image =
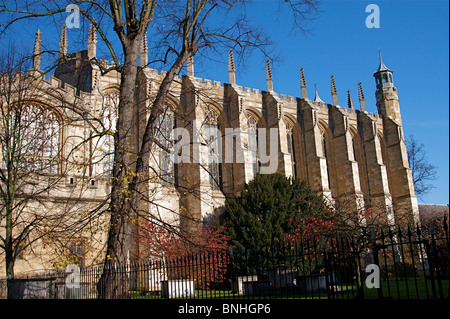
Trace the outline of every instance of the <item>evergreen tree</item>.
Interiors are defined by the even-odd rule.
[[[227,203],[225,212],[221,215],[220,223],[227,226],[227,235],[233,236],[230,243],[233,247],[242,248],[266,247],[273,245],[276,241],[285,239],[288,234],[298,233],[299,228],[307,222],[317,218],[324,221],[332,216],[327,208],[323,197],[311,189],[304,180],[288,178],[279,173],[268,175],[258,175],[246,185],[240,195],[231,199]]]

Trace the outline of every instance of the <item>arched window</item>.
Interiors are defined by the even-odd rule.
[[[260,169],[260,164],[258,156],[258,136],[257,125],[258,121],[252,114],[248,114],[247,117],[247,122],[248,144],[248,149],[253,168],[253,176],[256,176]]]
[[[285,120],[286,130],[286,137],[288,149],[288,152],[291,156],[292,173],[292,177],[297,177],[296,167],[295,146],[294,142],[293,125],[290,121]]]
[[[361,189],[365,195],[369,193],[368,179],[364,151],[364,147],[358,132],[357,128],[353,128],[355,129],[350,129],[352,140],[353,152],[354,156],[353,160],[358,163],[357,164],[359,174],[359,178]]]
[[[174,154],[172,151],[174,144],[174,136],[173,132],[176,124],[173,112],[167,108],[167,111],[159,116],[158,123],[157,138],[161,149],[159,158],[160,172],[160,180],[163,185],[173,185],[174,181],[175,173]]]
[[[389,164],[387,162],[387,153],[385,141],[383,136],[381,132],[378,132],[377,134],[378,140],[380,144],[380,150],[381,148],[380,156],[381,164],[385,165]]]
[[[116,129],[117,118],[119,99],[119,93],[115,91],[110,91],[105,94],[103,98],[102,118],[102,122],[104,130],[103,140],[101,144],[101,148],[103,152],[103,171],[106,176],[110,176],[112,171],[114,160],[114,136]]]
[[[326,134],[325,130],[321,130],[322,136],[322,144],[323,156],[326,160],[326,164],[328,183],[329,189],[332,190],[333,188],[331,176],[331,171],[330,173],[331,167],[331,161],[330,146],[327,140]]]
[[[206,107],[205,112],[205,136],[207,148],[208,160],[208,164],[211,188],[214,190],[220,190],[222,183],[222,176],[221,153],[221,135],[218,120],[218,114],[212,110]]]
[[[22,170],[28,170],[46,173],[56,174],[59,172],[60,158],[60,124],[58,116],[53,110],[34,103],[30,103],[21,107],[18,111],[20,112],[13,117],[20,117],[19,123],[12,134],[20,146],[15,156],[19,162],[19,168]]]

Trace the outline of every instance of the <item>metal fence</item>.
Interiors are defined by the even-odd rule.
[[[448,227],[445,223],[438,233],[433,228],[425,235],[420,228],[401,230],[388,229],[377,233],[364,234],[356,238],[314,238],[292,243],[278,243],[270,247],[262,247],[251,249],[234,249],[204,253],[160,260],[150,260],[131,263],[125,265],[111,264],[81,269],[77,272],[54,272],[10,280],[7,285],[5,281],[0,281],[4,296],[6,285],[10,290],[10,298],[78,299],[95,299],[106,289],[100,279],[103,273],[111,274],[108,284],[123,292],[122,297],[133,299],[152,298],[240,299],[244,298],[319,299],[377,299],[381,298],[408,299],[446,299],[449,293],[449,244]]]

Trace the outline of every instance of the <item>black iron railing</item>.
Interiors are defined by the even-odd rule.
[[[82,299],[117,296],[124,298],[176,298],[219,299],[266,298],[299,299],[373,299],[385,298],[404,299],[448,299],[449,289],[449,244],[448,227],[445,223],[438,233],[432,226],[426,234],[418,227],[404,229],[389,229],[353,238],[344,237],[334,238],[315,238],[294,242],[278,243],[272,246],[247,249],[231,249],[177,257],[135,262],[124,265],[110,264],[79,269],[74,272],[59,271],[9,280],[0,281],[0,295],[6,296],[6,286],[10,289],[9,297],[16,298]],[[110,274],[107,281],[99,280],[104,273]],[[104,295],[105,291],[112,292],[116,295]]]

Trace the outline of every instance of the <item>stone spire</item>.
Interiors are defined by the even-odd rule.
[[[363,91],[362,87],[361,82],[358,82],[358,88],[359,96],[360,108],[362,112],[364,112],[366,111],[365,104],[365,100]]]
[[[235,74],[235,66],[234,62],[233,53],[231,49],[229,50],[228,63],[228,64],[229,84],[234,84],[236,83]]]
[[[377,74],[377,72],[388,71],[392,72],[393,71],[388,68],[388,66],[387,68],[383,62],[381,54],[381,49],[379,49],[379,54],[380,64],[376,72]]]
[[[67,28],[65,24],[64,24],[62,28],[62,31],[60,39],[60,48],[59,57],[60,59],[64,59],[67,55],[68,51],[68,45]]]
[[[273,91],[273,84],[272,73],[270,65],[270,61],[268,58],[266,61],[266,73],[267,89],[269,92]]]
[[[320,99],[318,92],[316,82],[315,85],[315,95],[314,102],[315,102],[326,103]]]
[[[352,97],[351,92],[352,91],[348,90],[348,105],[349,109],[354,109],[354,103]]]
[[[146,67],[148,63],[148,48],[147,35],[145,34],[142,40],[140,50],[140,66],[142,67]]]
[[[192,77],[194,76],[194,57],[192,56],[188,58],[186,63],[187,67],[187,76]]]
[[[302,97],[303,99],[307,99],[307,89],[305,77],[304,72],[302,67],[300,68],[301,76],[301,87]]]
[[[42,32],[38,29],[36,33],[36,37],[34,46],[33,55],[33,70],[38,70],[38,72],[41,68],[42,48],[41,40],[41,36]]]
[[[94,58],[96,58],[97,44],[97,37],[95,25],[91,24],[88,35],[88,59],[90,60]]]
[[[338,105],[337,92],[335,84],[334,77],[335,76],[331,75],[331,89],[332,95],[333,105]]]

